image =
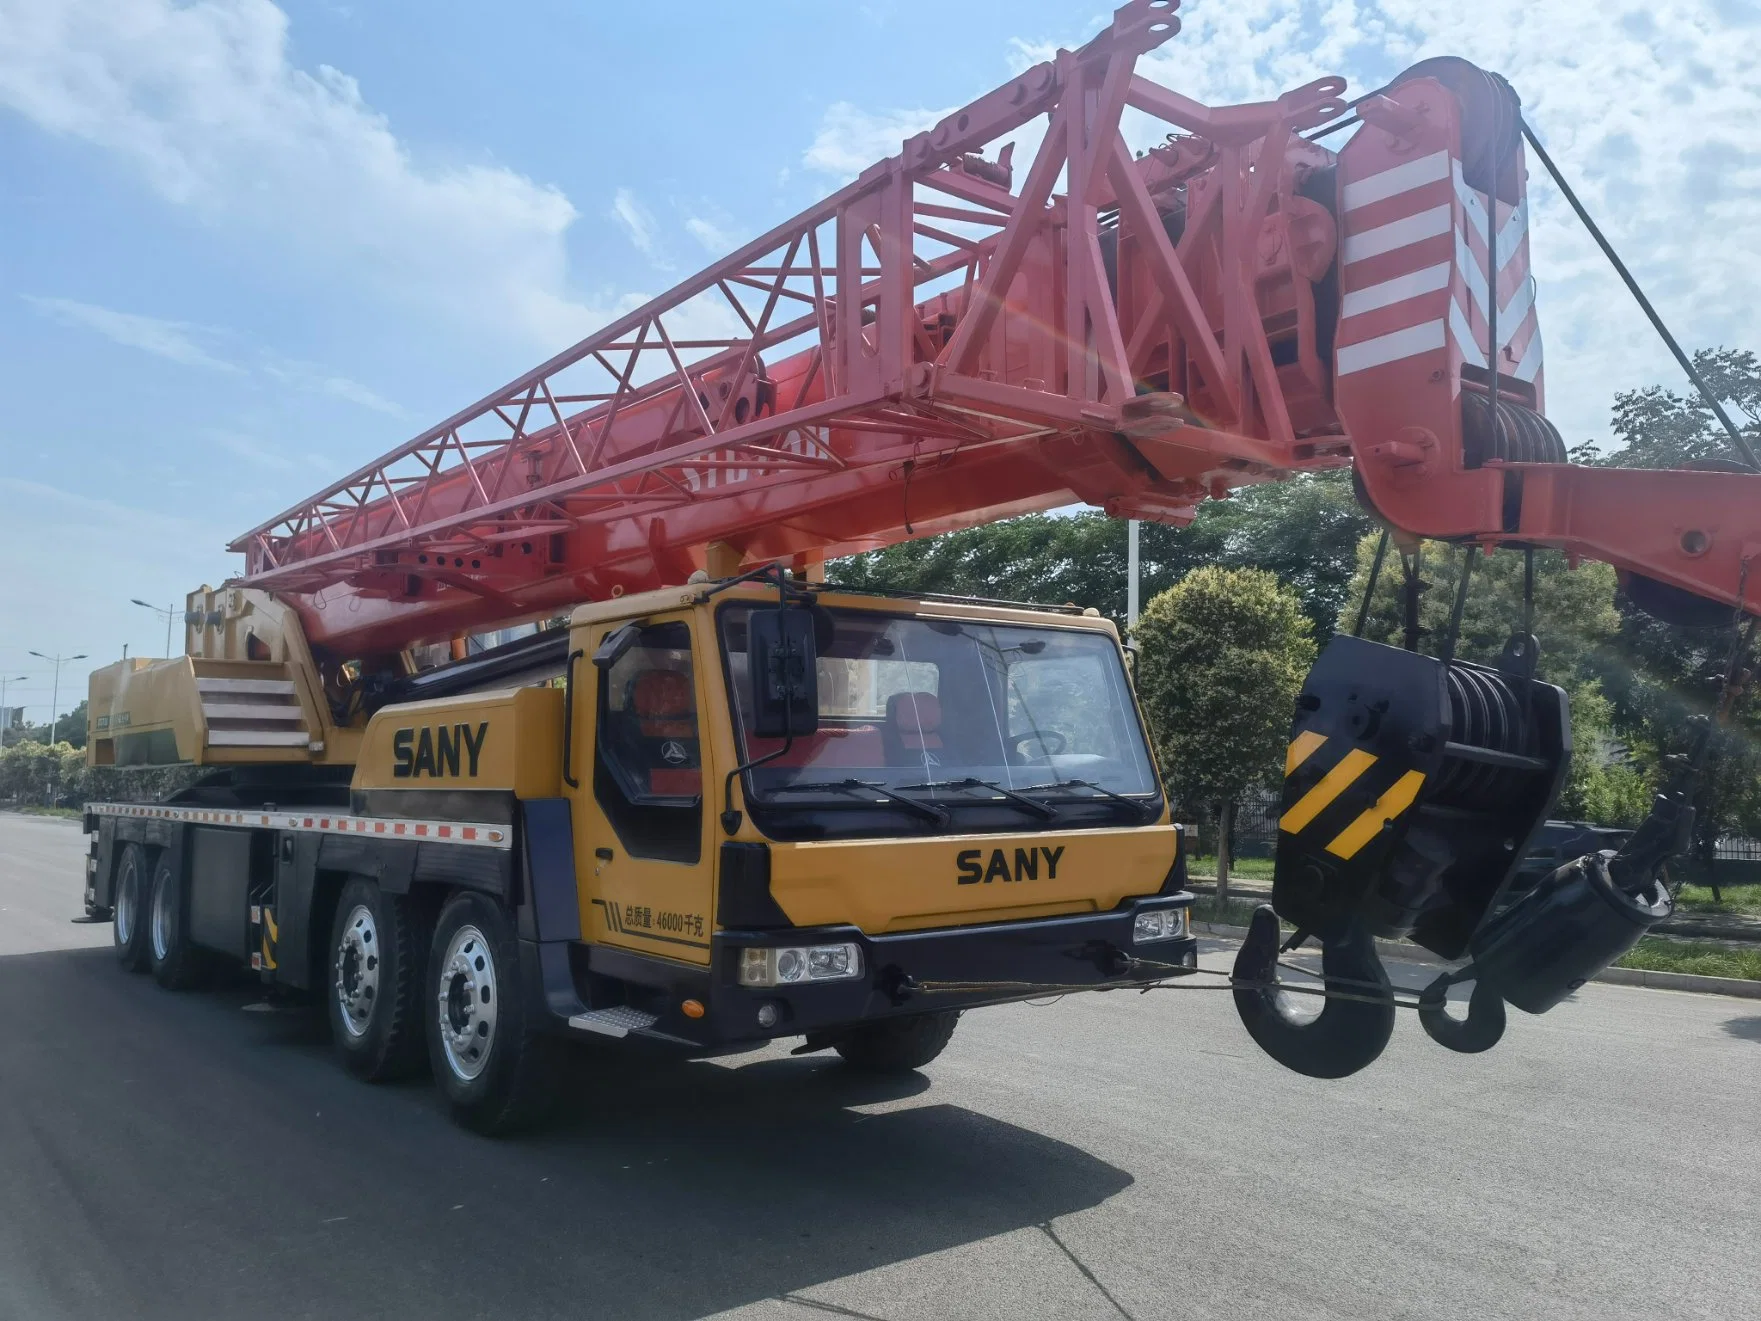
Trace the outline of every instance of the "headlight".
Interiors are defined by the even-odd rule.
[[[1188,911],[1185,907],[1173,908],[1162,908],[1138,912],[1134,917],[1133,942],[1139,944],[1183,938],[1189,934]]]
[[[862,974],[861,948],[852,942],[828,945],[776,949],[748,948],[742,950],[739,973],[740,985],[766,987],[855,978]]]

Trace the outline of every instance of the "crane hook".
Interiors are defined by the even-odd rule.
[[[1417,1015],[1425,1032],[1438,1044],[1458,1053],[1479,1053],[1489,1049],[1500,1040],[1505,1030],[1507,1020],[1503,998],[1488,981],[1476,980],[1465,1018],[1457,1019],[1446,1012],[1448,986],[1472,976],[1471,967],[1460,973],[1444,973],[1421,992]]]
[[[1342,1078],[1358,1071],[1378,1058],[1391,1038],[1396,1010],[1387,974],[1375,952],[1373,941],[1359,920],[1348,920],[1337,939],[1324,942],[1321,971],[1327,989],[1347,998],[1327,998],[1319,1015],[1304,1021],[1289,1014],[1286,994],[1275,984],[1280,937],[1279,920],[1270,904],[1257,907],[1233,968],[1234,1002],[1248,1033],[1273,1059],[1295,1071],[1315,1078]]]

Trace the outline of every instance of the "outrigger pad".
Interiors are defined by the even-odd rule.
[[[1278,915],[1328,943],[1359,923],[1370,936],[1410,938],[1445,957],[1458,958],[1514,872],[1531,836],[1552,810],[1569,766],[1569,717],[1564,692],[1518,673],[1431,657],[1343,635],[1329,642],[1304,683],[1287,758],[1273,890]]]

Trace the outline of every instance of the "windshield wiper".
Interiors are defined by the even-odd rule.
[[[1020,791],[1025,794],[1034,793],[1042,793],[1063,788],[1086,788],[1106,797],[1132,807],[1142,814],[1154,805],[1141,799],[1132,798],[1085,779],[1073,778],[1026,788]]]
[[[771,794],[798,792],[841,792],[854,795],[866,790],[893,802],[922,817],[941,825],[949,824],[950,816],[945,808],[907,797],[880,784],[848,778],[840,780],[800,782],[779,786],[770,790]]]
[[[1046,820],[1054,819],[1057,815],[1056,809],[1043,802],[1028,797],[997,782],[973,777],[947,781],[935,781],[899,787],[901,792],[920,791],[987,789]]]

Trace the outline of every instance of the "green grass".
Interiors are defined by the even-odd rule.
[[[28,815],[53,817],[70,820],[80,820],[84,814],[78,809],[30,805],[16,805],[3,809],[10,811]]]
[[[1259,902],[1232,897],[1220,906],[1215,896],[1200,894],[1196,898],[1191,911],[1193,920],[1240,927],[1247,926]]]
[[[1237,858],[1232,861],[1231,880],[1248,880],[1271,881],[1273,873],[1274,860],[1270,858]],[[1217,859],[1214,855],[1189,857],[1187,863],[1188,874],[1195,878],[1214,878],[1216,874]]]
[[[1714,943],[1684,941],[1658,937],[1646,937],[1630,952],[1619,961],[1618,966],[1647,970],[1685,973],[1720,977],[1761,980],[1761,946],[1746,948]]]
[[[1761,884],[1720,886],[1721,902],[1715,902],[1711,888],[1697,885],[1684,885],[1678,900],[1678,909],[1689,913],[1761,915]]]

